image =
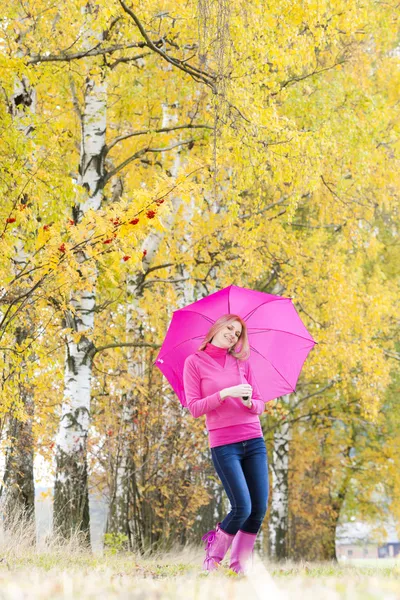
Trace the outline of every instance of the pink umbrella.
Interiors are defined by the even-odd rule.
[[[316,343],[307,330],[300,318],[290,298],[275,295],[231,285],[174,312],[164,342],[154,363],[168,380],[183,406],[187,406],[183,382],[183,368],[186,357],[195,352],[212,324],[223,314],[237,314],[246,322],[251,353],[248,359],[261,394],[265,402],[295,391],[298,378],[308,354]]]

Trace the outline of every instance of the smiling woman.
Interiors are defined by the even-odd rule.
[[[246,325],[240,316],[227,314],[219,318],[212,326],[209,330],[203,341],[198,348],[199,351],[203,350],[210,341],[215,346],[225,348],[234,356],[240,359],[247,359],[250,354]],[[234,347],[238,345],[239,339],[241,343],[239,350]]]
[[[265,408],[248,360],[250,352],[246,324],[238,315],[227,314],[220,317],[208,331],[197,352],[189,355],[185,361],[183,376],[187,405],[192,415],[197,418],[205,414],[213,463],[233,507],[227,516],[202,538],[206,543],[206,555],[203,566],[206,571],[215,570],[232,544],[230,567],[237,572],[244,572],[267,508],[268,494],[268,471],[267,454],[259,417]]]

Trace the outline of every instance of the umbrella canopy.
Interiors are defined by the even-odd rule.
[[[234,314],[240,316],[246,324],[250,347],[249,362],[264,402],[295,391],[297,381],[308,354],[316,343],[307,330],[296,311],[291,298],[283,297],[232,285],[227,287],[174,312],[164,342],[154,363],[168,380],[183,406],[187,406],[183,382],[183,370],[185,358],[196,351],[213,323],[224,314]]]

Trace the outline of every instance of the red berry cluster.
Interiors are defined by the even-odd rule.
[[[104,244],[108,244],[112,242],[113,240],[114,239],[115,239],[117,234],[115,233],[114,232],[113,237],[103,241]]]

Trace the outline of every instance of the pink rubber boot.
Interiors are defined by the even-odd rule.
[[[203,570],[212,571],[217,569],[219,564],[224,557],[235,537],[235,534],[228,534],[220,528],[220,523],[217,523],[216,529],[208,532],[201,538],[206,544],[205,548],[206,552],[206,556],[203,562]]]
[[[230,560],[230,568],[236,572],[247,574],[251,566],[252,560],[252,554],[257,535],[252,533],[245,532],[239,529],[232,544]]]

